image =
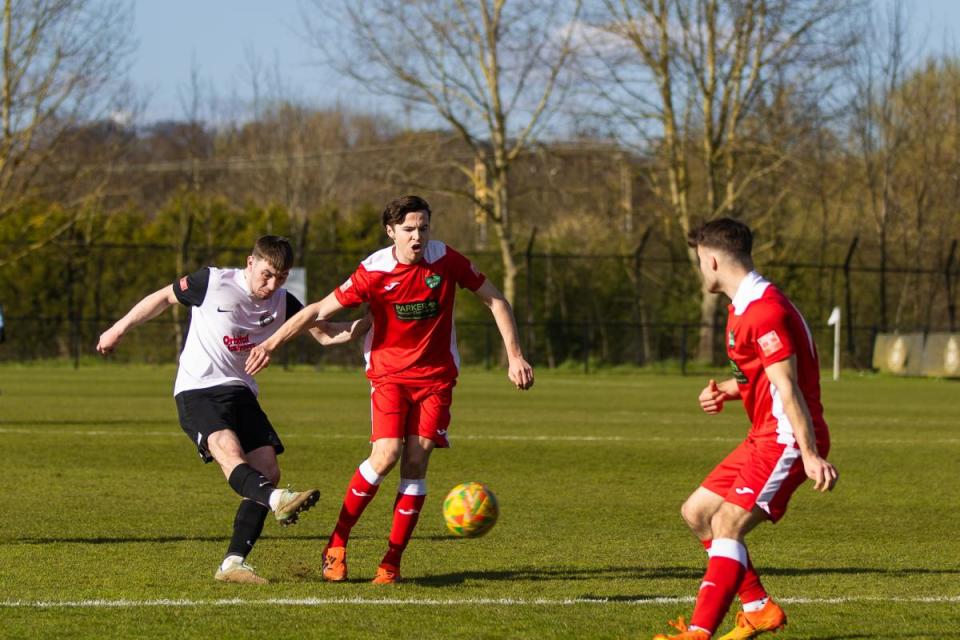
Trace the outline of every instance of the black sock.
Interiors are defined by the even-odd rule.
[[[241,501],[236,514],[232,538],[226,555],[238,555],[245,558],[250,552],[261,534],[269,508],[251,500],[246,499]]]
[[[242,463],[235,467],[229,478],[229,484],[237,493],[243,497],[269,507],[269,499],[271,494],[276,488],[271,482],[258,471],[248,464]]]

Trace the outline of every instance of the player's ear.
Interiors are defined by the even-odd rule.
[[[389,238],[394,239],[395,239],[395,234],[392,225],[385,225],[385,229],[387,234]]]

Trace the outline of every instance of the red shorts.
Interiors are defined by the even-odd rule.
[[[772,522],[777,522],[785,514],[788,502],[794,491],[807,479],[799,449],[792,445],[780,444],[774,439],[760,439],[748,438],[709,473],[700,486],[722,497],[726,501],[750,511],[755,505],[765,511]],[[829,449],[829,440],[817,441],[818,452],[825,457]]]
[[[446,448],[450,446],[447,437],[447,430],[451,421],[452,390],[457,382],[451,381],[423,386],[417,386],[394,383],[373,383],[371,390],[371,413],[372,425],[371,442],[384,438],[402,438],[413,435],[418,435],[432,440],[438,448]]]

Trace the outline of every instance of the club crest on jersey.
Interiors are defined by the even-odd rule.
[[[748,384],[749,380],[743,372],[736,363],[731,359],[729,362],[733,376],[739,384]]]
[[[433,274],[425,277],[425,282],[429,288],[433,289],[437,287],[440,283],[442,278],[439,274]]]
[[[731,349],[735,347],[735,338],[734,331],[730,329],[728,339],[728,345]]]
[[[260,317],[258,321],[259,326],[264,327],[269,325],[274,322],[275,318],[270,312],[264,312]]]

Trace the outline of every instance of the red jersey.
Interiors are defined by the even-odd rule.
[[[454,305],[457,286],[475,291],[484,283],[485,278],[466,257],[439,241],[429,241],[420,261],[409,266],[396,261],[393,247],[384,248],[367,257],[351,276],[335,292],[338,302],[349,307],[368,302],[374,323],[366,337],[364,350],[367,363],[367,376],[371,381],[424,384],[454,380],[458,374],[460,361],[454,324]]]
[[[818,355],[810,330],[801,314],[782,292],[755,272],[751,272],[740,285],[730,305],[726,333],[727,351],[734,376],[737,381],[743,403],[752,425],[750,433],[751,437],[774,438],[782,444],[795,445],[793,427],[784,412],[780,394],[765,374],[765,367],[796,355],[799,387],[809,409],[817,439],[829,435],[820,398]]]

